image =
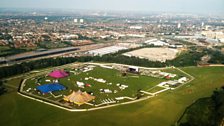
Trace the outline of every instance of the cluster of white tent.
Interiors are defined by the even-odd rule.
[[[112,93],[112,90],[108,89],[100,89],[100,92],[103,93]]]
[[[158,86],[162,87],[166,86],[164,87],[170,87],[171,85],[171,87],[174,86],[179,85],[177,84],[182,84],[186,82],[187,82],[188,78],[186,77],[182,77],[177,80],[170,80],[165,82],[161,82]]]
[[[101,78],[88,77],[86,77],[85,80],[87,80],[91,79],[98,82],[105,83],[106,83],[106,80],[105,80]]]
[[[94,67],[85,67],[83,71],[81,72],[88,72],[94,69],[92,68]]]
[[[118,83],[117,86],[122,90],[126,89],[127,87],[128,89],[128,85],[122,85]]]
[[[86,85],[82,82],[77,81],[76,83],[78,87],[83,88],[84,88],[84,85]]]

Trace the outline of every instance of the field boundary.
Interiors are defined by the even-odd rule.
[[[44,74],[49,71],[58,68],[64,68],[68,66],[81,65],[78,63],[71,63],[73,64],[69,64],[57,67],[50,68],[45,70],[39,71],[41,73],[35,73],[34,75],[28,76],[26,74],[26,77],[21,83],[19,87],[18,94],[22,96],[33,100],[36,101],[50,105],[58,108],[73,112],[88,111],[96,110],[101,109],[108,108],[121,105],[125,105],[142,101],[157,96],[157,94],[164,92],[171,89],[172,88],[166,87],[162,87],[165,88],[156,92],[152,93],[145,91],[142,90],[141,93],[146,94],[149,96],[145,96],[138,99],[137,98],[125,97],[123,97],[132,101],[128,101],[120,103],[114,102],[117,104],[107,104],[107,106],[95,105],[94,104],[95,108],[82,109],[70,108],[55,102],[48,99],[42,98],[38,96],[26,93],[27,92],[23,91],[24,84],[26,80],[35,76]],[[162,70],[170,68],[174,68],[191,77],[192,78],[185,83],[181,85],[182,86],[194,80],[194,77],[182,70],[178,68],[173,67],[155,68],[150,68],[135,66],[142,69],[155,70]],[[82,63],[85,65],[96,65],[100,66],[113,65],[129,66],[133,66],[134,65],[130,65],[111,63]],[[178,88],[181,86],[176,87]],[[155,87],[159,85],[154,86]],[[88,103],[87,105],[89,105]]]

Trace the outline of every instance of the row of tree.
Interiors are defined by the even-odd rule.
[[[180,67],[189,66],[195,66],[197,65],[200,60],[201,62],[201,57],[202,57],[206,54],[205,51],[199,52],[191,50],[186,52],[185,52],[181,54],[177,57],[175,59],[166,61],[166,64],[169,65]]]
[[[78,59],[74,58],[50,58],[48,59],[44,59],[28,62],[24,62],[20,64],[16,64],[11,66],[1,67],[0,70],[0,79],[11,76],[24,73],[37,69],[45,68],[49,67],[62,65],[74,62]]]
[[[214,64],[224,64],[224,54],[221,52],[217,50],[212,50],[214,51],[209,50],[209,54],[211,55],[211,59],[207,62]]]
[[[183,53],[177,57],[175,59],[166,61],[167,62],[150,61],[147,59],[142,59],[135,57],[129,57],[121,55],[124,52],[119,52],[115,54],[110,54],[102,56],[87,56],[79,57],[71,58],[73,57],[67,58],[52,58],[37,60],[36,61],[24,62],[23,63],[5,67],[1,67],[0,70],[0,79],[14,75],[23,73],[37,69],[62,65],[74,62],[88,62],[92,61],[97,62],[101,62],[116,63],[132,65],[148,67],[158,67],[175,66],[179,67],[192,66],[196,66],[199,61],[200,61],[202,56],[209,54],[211,55],[210,63],[224,63],[224,56],[222,53],[205,49],[199,52],[192,49],[193,50],[189,51]]]
[[[141,66],[150,67],[164,67],[165,65],[165,63],[156,62],[150,61],[146,59],[141,59],[134,57],[128,57],[120,55],[116,56],[109,55],[104,55],[106,56],[95,56],[93,57],[89,56],[72,58],[52,58],[37,60],[36,61],[24,62],[20,64],[16,64],[11,66],[1,67],[0,70],[0,79],[11,76],[28,72],[33,70],[38,69],[49,67],[58,66],[70,63],[77,62],[88,62],[92,61],[99,62],[108,62],[125,64]]]

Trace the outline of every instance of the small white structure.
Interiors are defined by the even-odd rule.
[[[80,19],[80,23],[84,23],[84,19]]]
[[[77,23],[78,21],[78,19],[74,19],[74,23]]]
[[[150,43],[151,45],[158,46],[168,46],[169,44],[165,42],[159,40],[159,41],[154,42]]]
[[[169,44],[165,42],[155,39],[150,39],[152,40],[148,40],[143,43],[145,43],[149,45],[160,46],[169,46]]]
[[[127,87],[128,89],[128,85],[121,85],[119,88],[122,90],[126,89]]]
[[[162,83],[158,84],[158,86],[163,86],[168,82],[160,82]]]
[[[130,72],[139,72],[139,68],[135,66],[129,66],[129,68],[128,68]]]
[[[185,77],[183,77],[178,80],[179,83],[183,83],[187,81],[187,78]]]
[[[25,91],[28,92],[32,90],[33,89],[29,88]]]
[[[169,74],[169,77],[173,78],[177,76],[176,74]]]
[[[139,29],[137,30],[142,29],[142,26],[131,26],[128,28],[133,29]]]
[[[127,36],[131,37],[142,38],[143,38],[147,35],[143,34],[127,34]]]
[[[94,80],[102,83],[106,83],[106,80],[99,78],[101,79],[96,79]]]
[[[107,83],[107,85],[112,85],[112,83]]]
[[[47,82],[51,82],[51,80],[44,80]]]
[[[181,23],[178,23],[177,26],[178,29],[182,28],[181,27]]]
[[[117,97],[114,99],[119,100],[123,100],[125,98],[123,97]]]
[[[183,48],[185,46],[181,45],[169,45],[170,48]]]
[[[79,86],[77,87],[84,88],[84,83],[82,82],[77,81],[77,83],[75,83]]]
[[[157,74],[161,71],[151,71],[152,74]]]
[[[104,89],[104,92],[107,93],[112,93],[112,91],[108,89]]]
[[[160,72],[159,75],[164,76],[168,76],[170,74],[165,72]]]
[[[88,67],[85,67],[83,71],[84,72],[88,72],[94,69],[91,67],[92,68]]]
[[[174,87],[179,85],[177,84],[181,84],[177,81],[179,80],[169,80],[171,81],[162,82],[159,84],[157,85],[163,87],[165,86],[166,87]]]
[[[56,80],[55,79],[55,83],[58,83],[60,81]]]
[[[159,75],[164,76],[164,77],[169,76],[171,78],[173,78],[177,76],[176,74],[173,74],[165,72],[159,72]]]
[[[167,80],[166,85],[163,86],[178,86],[176,85],[180,83],[176,80],[172,80],[174,81],[168,81]]]

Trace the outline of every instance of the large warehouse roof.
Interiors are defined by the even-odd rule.
[[[102,56],[103,55],[117,52],[121,50],[124,50],[129,48],[118,46],[109,46],[111,47],[106,47],[94,50],[88,51],[89,54]]]

